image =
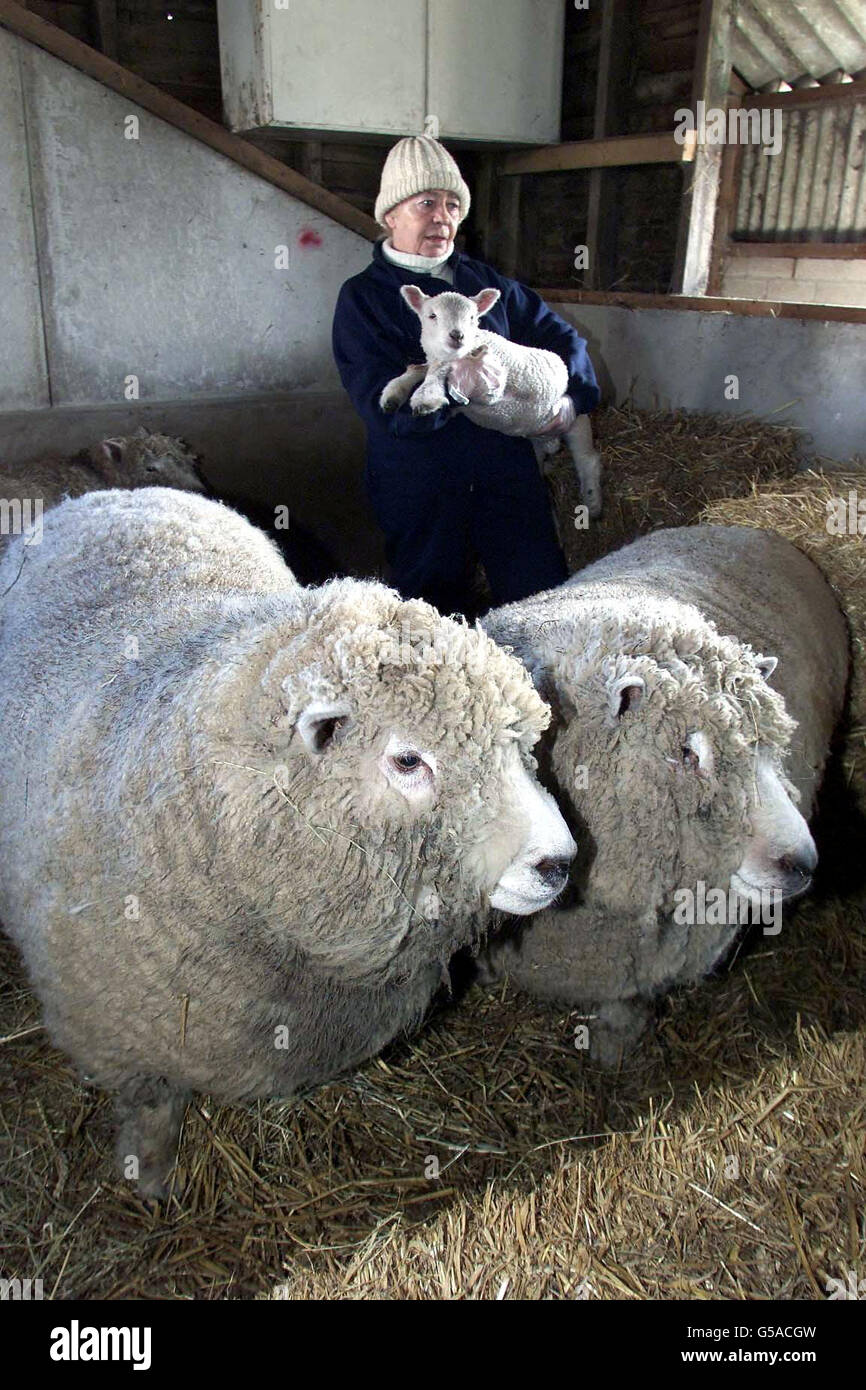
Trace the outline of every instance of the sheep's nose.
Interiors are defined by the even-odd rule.
[[[793,877],[800,877],[809,880],[817,867],[818,857],[814,844],[810,843],[801,847],[795,852],[790,853],[784,856],[778,862],[783,872]]]
[[[456,330],[451,330],[449,334],[450,340],[456,344],[460,344],[464,341],[464,336],[463,332]]]
[[[545,858],[537,862],[534,866],[535,871],[545,884],[551,889],[557,891],[565,886],[569,870],[570,858]]]

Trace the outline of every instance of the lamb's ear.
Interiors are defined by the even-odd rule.
[[[478,308],[479,317],[483,316],[491,309],[501,296],[501,291],[497,288],[484,288],[477,294],[473,298]]]
[[[318,701],[310,704],[302,711],[297,721],[296,727],[308,750],[315,755],[320,755],[332,744],[338,741],[351,720],[351,711],[348,704]]]
[[[768,681],[778,665],[778,658],[774,656],[758,656],[756,664],[764,679]]]
[[[618,677],[609,683],[608,688],[610,712],[619,720],[627,711],[638,709],[643,701],[646,686],[644,679],[636,673]]]
[[[405,302],[420,316],[422,313],[423,305],[428,298],[419,287],[410,284],[401,286],[400,293]]]

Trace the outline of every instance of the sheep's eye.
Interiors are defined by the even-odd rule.
[[[423,760],[418,754],[409,752],[391,756],[391,762],[395,769],[405,774],[410,774],[416,771],[421,767],[425,766]]]
[[[428,319],[434,321],[438,320],[437,319],[437,315],[436,314],[432,312],[428,314]]]

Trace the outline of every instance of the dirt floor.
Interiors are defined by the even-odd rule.
[[[550,468],[561,534],[574,568],[654,526],[717,518],[757,524],[768,515],[823,562],[850,618],[856,667],[851,710],[824,788],[815,833],[822,857],[816,887],[782,936],[753,939],[723,975],[663,1003],[655,1032],[616,1077],[601,1072],[574,1045],[575,1016],[502,991],[493,995],[473,986],[457,1003],[441,999],[422,1033],[398,1042],[359,1072],[293,1106],[218,1107],[202,1096],[187,1112],[175,1197],[153,1210],[113,1175],[110,1102],[78,1081],[63,1056],[50,1046],[12,946],[0,943],[0,1274],[42,1278],[46,1297],[204,1299],[267,1297],[448,1298],[804,1299],[827,1296],[829,1280],[866,1275],[863,1136],[866,1131],[866,818],[863,537],[855,535],[824,551],[823,498],[849,482],[795,477],[795,433],[767,425],[666,413],[605,411],[596,430],[606,469],[606,516],[589,533],[575,528],[576,488],[564,454]]]

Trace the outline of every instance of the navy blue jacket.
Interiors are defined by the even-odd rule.
[[[549,349],[561,355],[569,370],[568,394],[574,399],[578,413],[587,413],[597,406],[600,394],[585,342],[568,322],[553,312],[535,292],[497,273],[494,269],[455,250],[447,261],[454,273],[453,285],[419,271],[405,269],[385,259],[380,241],[374,243],[372,265],[343,284],[338,298],[333,325],[333,352],[343,385],[368,429],[368,470],[395,463],[411,469],[412,459],[435,461],[446,442],[452,462],[456,451],[477,463],[487,460],[505,468],[510,457],[524,461],[531,446],[527,441],[475,425],[449,405],[426,416],[413,416],[408,401],[390,415],[380,409],[378,399],[387,382],[424,357],[420,344],[421,320],[399,294],[400,285],[417,284],[428,296],[451,290],[470,296],[491,285],[501,289],[501,298],[483,318],[482,326],[523,345]]]

